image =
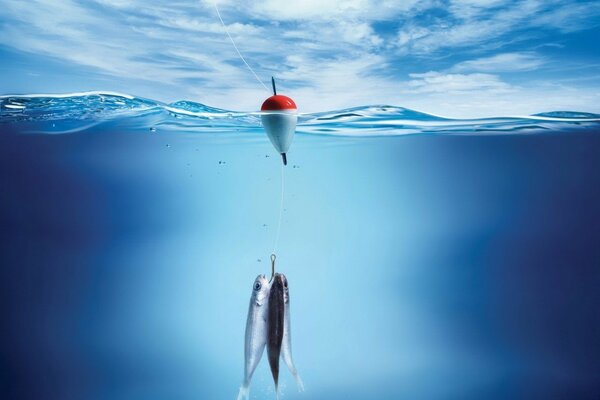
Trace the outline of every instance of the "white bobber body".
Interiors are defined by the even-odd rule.
[[[284,165],[287,165],[287,153],[292,143],[298,118],[297,107],[293,100],[286,96],[276,94],[274,79],[273,80],[273,88],[275,94],[264,101],[261,108],[261,120],[264,128],[272,144],[282,157]]]
[[[264,128],[270,141],[277,151],[281,154],[284,159],[284,164],[287,164],[286,155],[292,143],[298,118],[296,110],[291,111],[283,110],[277,111],[264,112],[261,115],[261,120]]]

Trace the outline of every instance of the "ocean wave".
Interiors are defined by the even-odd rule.
[[[260,112],[244,112],[221,109],[190,101],[178,101],[170,104],[115,92],[85,92],[83,93],[61,94],[7,95],[0,96],[0,124],[15,124],[33,128],[40,133],[72,133],[106,122],[121,123],[151,130],[182,131],[190,132],[253,131],[261,129]],[[423,113],[402,107],[387,105],[369,105],[324,112],[299,114],[297,133],[337,136],[392,136],[414,134],[506,134],[542,132],[582,126],[587,127],[600,124],[600,114],[566,111],[556,111],[526,116],[495,117],[472,119],[455,119]]]

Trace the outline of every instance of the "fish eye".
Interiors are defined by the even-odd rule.
[[[262,286],[260,282],[255,282],[254,286],[254,290],[258,291],[259,290],[260,290]]]
[[[285,288],[288,288],[288,284],[287,280],[284,280],[283,284]]]

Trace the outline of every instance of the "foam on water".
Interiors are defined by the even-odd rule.
[[[251,132],[261,129],[260,112],[243,112],[220,109],[189,101],[179,101],[168,104],[153,100],[112,92],[86,92],[84,93],[62,94],[6,95],[0,97],[0,124],[19,124],[27,131],[38,133],[70,133],[87,129],[92,126],[107,122],[122,122],[151,130],[159,130],[213,133],[223,131]],[[412,134],[497,134],[540,133],[552,130],[561,130],[600,125],[600,115],[580,112],[556,111],[528,116],[517,116],[470,119],[455,119],[427,114],[401,107],[386,105],[371,105],[324,112],[299,114],[297,133],[336,136],[394,136]]]

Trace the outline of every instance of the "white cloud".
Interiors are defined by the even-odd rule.
[[[398,46],[403,54],[415,53],[422,54],[432,53],[445,48],[465,47],[483,43],[493,40],[497,40],[506,33],[516,28],[519,22],[524,16],[517,12],[509,11],[503,11],[490,18],[472,19],[464,20],[452,25],[445,22],[426,27],[416,26],[401,29],[398,34]]]
[[[207,22],[203,20],[186,17],[174,17],[176,18],[162,19],[156,22],[165,27],[178,28],[186,31],[208,33],[212,33],[223,34],[224,29],[220,22]],[[236,22],[226,25],[230,34],[242,36],[263,34],[264,30],[260,27],[250,24],[244,24]]]
[[[596,26],[600,25],[598,18],[600,15],[600,2],[596,1],[582,3],[564,2],[559,2],[532,17],[531,23],[533,26],[544,27],[552,27],[560,30],[564,32],[571,32],[581,30],[583,26]]]
[[[439,115],[460,118],[468,118],[502,116],[529,115],[552,110],[560,110],[590,112],[597,113],[599,110],[596,104],[600,104],[600,92],[594,88],[585,89],[550,84],[533,87],[514,87],[509,91],[469,91],[448,93],[440,92],[427,95],[407,95],[403,97],[402,105],[414,109]]]
[[[410,44],[419,40],[426,37],[432,33],[432,31],[426,28],[420,27],[414,27],[399,31],[398,36],[398,44],[402,47],[406,45]]]
[[[386,102],[390,103],[399,101],[398,93],[400,85],[386,77],[374,76],[370,72],[373,68],[385,65],[386,61],[381,55],[371,54],[366,54],[352,58],[339,57],[322,60],[318,63],[311,62],[306,56],[298,55],[287,56],[285,64],[287,68],[278,75],[282,80],[292,82],[302,76],[302,85],[293,89],[293,94],[299,107],[307,111],[321,111],[325,109],[332,109],[364,104]]]
[[[449,93],[475,91],[482,91],[505,92],[512,89],[510,85],[500,80],[498,76],[494,75],[481,73],[463,74],[448,74],[432,71],[425,73],[414,73],[409,75],[412,79],[406,83],[409,88],[404,92],[411,93]]]
[[[344,23],[340,25],[342,34],[342,38],[345,42],[355,44],[359,44],[366,41],[367,43],[372,45],[377,46],[381,44],[383,40],[378,36],[374,32],[370,25],[366,23],[360,23],[354,24],[348,23]]]
[[[283,20],[304,21],[370,21],[384,19],[392,19],[400,13],[408,11],[418,4],[418,0],[395,1],[391,0],[378,1],[372,0],[313,0],[291,1],[284,4],[277,0],[264,0],[260,2],[245,2],[245,6],[249,8],[250,12],[260,17],[281,21]]]
[[[488,57],[465,61],[457,64],[450,70],[457,72],[474,71],[481,72],[504,72],[525,71],[534,70],[540,67],[546,62],[544,58],[534,53],[522,52],[516,52],[512,53],[503,53]]]
[[[362,9],[369,5],[369,0],[349,0],[327,1],[317,0],[291,1],[284,4],[280,1],[276,0],[265,0],[260,2],[256,2],[253,8],[254,12],[259,15],[277,20],[310,20],[326,18],[331,18],[332,16],[355,15]]]
[[[402,54],[426,54],[436,52],[443,49],[485,45],[496,48],[508,43],[528,38],[529,34],[515,35],[515,32],[534,27],[550,28],[568,32],[582,29],[600,24],[597,18],[600,14],[600,3],[596,2],[577,3],[572,1],[550,0],[525,0],[515,1],[493,0],[453,0],[447,9],[453,18],[428,20],[425,26],[420,20],[412,21],[399,29],[396,43]]]

